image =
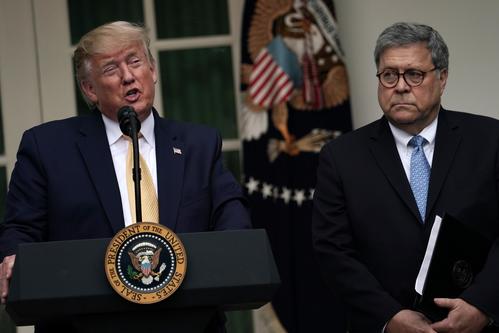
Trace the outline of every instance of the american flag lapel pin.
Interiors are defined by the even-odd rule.
[[[179,154],[177,155],[182,155],[182,150],[179,148],[173,147],[173,151],[174,155]]]

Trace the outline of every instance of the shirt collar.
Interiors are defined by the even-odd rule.
[[[154,126],[154,117],[152,111],[147,118],[141,123],[141,128],[140,132],[148,144],[150,144],[154,149],[155,145]]]
[[[408,133],[393,125],[392,123],[388,122],[396,143],[403,146],[407,146],[410,140],[414,135]],[[426,139],[429,145],[433,145],[435,140],[438,121],[438,115],[432,122],[419,133],[419,135]]]
[[[103,114],[101,114],[104,123],[107,136],[110,147],[117,142],[123,135],[121,130],[117,121],[112,120]],[[152,111],[147,118],[141,123],[141,128],[140,132],[145,140],[149,144],[154,148],[155,147],[154,124],[154,117]]]

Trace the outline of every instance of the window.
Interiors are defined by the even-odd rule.
[[[207,2],[202,0],[194,0],[186,2],[157,0],[131,0],[123,1],[115,0],[104,2],[96,0],[87,1],[67,0],[71,46],[72,48],[82,35],[91,29],[104,23],[116,20],[125,20],[143,23],[150,29],[151,43],[151,50],[157,61],[159,79],[155,104],[160,113],[172,119],[205,124],[217,128],[221,133],[224,140],[223,147],[226,165],[240,180],[239,151],[240,147],[237,128],[236,67],[233,58],[234,50],[237,50],[236,36],[231,33],[229,15],[229,0],[215,0]],[[89,113],[88,108],[73,81],[75,100],[78,114]]]

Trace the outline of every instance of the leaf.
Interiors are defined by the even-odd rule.
[[[137,279],[136,278],[138,274],[138,272],[134,270],[132,266],[130,265],[128,265],[127,273],[129,277],[129,278],[133,279]]]

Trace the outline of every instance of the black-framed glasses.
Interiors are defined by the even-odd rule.
[[[401,73],[394,69],[386,69],[376,75],[383,86],[387,88],[391,88],[395,87],[398,83],[400,76],[403,76],[404,80],[409,86],[414,87],[421,85],[424,80],[426,74],[433,71],[438,69],[435,67],[427,71],[423,71],[414,69],[409,69]]]

